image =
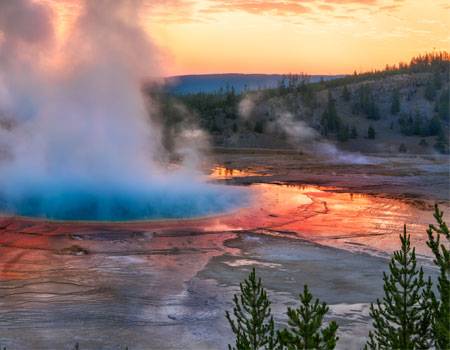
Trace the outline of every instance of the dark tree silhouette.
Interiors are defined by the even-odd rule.
[[[329,311],[329,307],[325,303],[321,303],[318,299],[313,300],[313,297],[305,284],[303,294],[299,295],[301,304],[297,309],[288,308],[288,328],[279,332],[278,335],[280,345],[282,350],[305,350],[316,349],[331,350],[335,348],[338,338],[336,334],[338,327],[335,321],[331,321],[326,327],[323,327],[323,321],[325,314]]]
[[[382,300],[377,300],[376,304],[371,304],[370,315],[373,320],[374,331],[369,333],[369,339],[364,349],[388,350],[393,349],[409,350],[430,348],[432,344],[432,313],[430,312],[432,301],[431,286],[431,279],[425,282],[422,268],[418,269],[414,248],[411,249],[410,237],[406,232],[406,226],[404,226],[404,234],[400,235],[401,247],[400,251],[395,251],[389,265],[389,274],[384,273],[383,277],[384,283],[384,296]]]
[[[235,335],[235,347],[228,345],[229,350],[257,350],[261,349],[268,350],[276,349],[277,341],[275,334],[273,318],[271,314],[270,303],[266,292],[261,283],[261,279],[256,277],[256,272],[254,268],[244,283],[240,283],[240,295],[235,294],[233,301],[234,304],[233,311],[234,320],[229,311],[226,312],[226,317]]]
[[[437,222],[437,226],[431,224],[427,230],[428,238],[427,245],[430,247],[435,257],[434,262],[440,269],[437,286],[439,298],[432,292],[432,310],[434,315],[433,320],[433,333],[435,341],[435,345],[437,349],[444,350],[450,349],[450,282],[449,278],[450,268],[450,252],[448,246],[450,239],[450,235],[448,226],[443,220],[443,212],[439,210],[439,206],[435,205],[435,209],[434,216]],[[441,241],[445,240],[447,244]]]

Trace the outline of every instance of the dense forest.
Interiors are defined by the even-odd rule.
[[[336,143],[345,149],[372,152],[429,153],[437,152],[449,154],[448,138],[450,114],[449,77],[450,58],[447,52],[430,53],[412,58],[410,62],[391,66],[387,65],[383,70],[359,73],[327,81],[311,82],[307,75],[285,75],[276,88],[237,92],[232,86],[210,93],[199,93],[179,95],[152,90],[151,94],[157,94],[163,117],[162,122],[166,133],[176,133],[188,114],[192,123],[196,123],[211,134],[213,145],[229,147],[291,147],[299,144],[286,142],[286,126],[281,116],[289,115],[290,124],[298,122],[317,132],[317,137]]]

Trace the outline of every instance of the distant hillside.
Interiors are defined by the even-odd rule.
[[[402,63],[397,66],[387,66],[385,70],[350,75],[328,80],[298,75],[274,76],[267,80],[260,79],[259,84],[272,82],[275,86],[257,91],[233,89],[218,89],[218,85],[208,85],[209,80],[231,85],[240,80],[242,89],[247,76],[233,75],[237,80],[226,80],[224,76],[217,80],[210,76],[198,78],[213,91],[177,94],[162,94],[162,109],[164,132],[168,135],[174,135],[185,127],[184,121],[187,114],[192,118],[192,124],[197,124],[209,132],[213,144],[220,147],[297,148],[302,150],[331,149],[334,143],[339,149],[363,152],[420,154],[440,153],[449,154],[450,92],[450,57],[446,52],[429,54],[413,58],[409,64]]]
[[[285,75],[275,74],[209,74],[207,75],[189,75],[169,77],[166,80],[168,92],[175,94],[188,94],[201,92],[206,93],[211,93],[233,88],[238,93],[245,91],[252,91],[262,89],[274,88],[278,86]],[[326,81],[341,77],[343,76],[316,75],[309,76],[311,82],[318,82],[322,80]]]

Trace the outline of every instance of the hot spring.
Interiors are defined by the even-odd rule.
[[[64,181],[59,180],[50,182],[36,181],[9,183],[9,187],[0,189],[0,213],[6,214],[55,220],[82,221],[124,221],[168,219],[184,219],[214,215],[229,212],[247,204],[249,199],[244,189],[228,186],[211,184],[187,178],[169,175],[170,180],[154,180],[131,182],[83,182],[71,179]]]
[[[207,137],[187,111],[183,115],[177,128],[168,133],[162,132],[163,121],[170,117],[161,113],[159,101],[145,91],[144,86],[161,86],[162,64],[159,50],[141,25],[139,4],[128,1],[81,1],[77,14],[63,36],[57,34],[57,25],[54,13],[46,2],[22,0],[0,2],[0,214],[36,217],[57,220],[84,220],[111,221],[189,218],[227,212],[245,204],[247,200],[243,190],[212,184],[202,180],[196,171],[200,150],[208,147]],[[167,170],[172,154],[180,155],[180,171]],[[164,140],[171,137],[173,149],[166,149]],[[9,18],[16,18],[12,26]]]

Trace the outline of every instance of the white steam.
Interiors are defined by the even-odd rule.
[[[290,144],[296,147],[300,147],[310,153],[313,154],[325,157],[334,161],[345,163],[361,164],[365,164],[368,162],[367,158],[359,154],[343,151],[338,149],[337,146],[326,140],[324,140],[316,130],[309,126],[303,120],[295,120],[293,115],[288,112],[279,112],[275,122],[278,128],[281,128],[288,137],[288,140]]]
[[[169,174],[156,161],[162,151],[160,130],[151,120],[141,89],[144,80],[158,75],[158,53],[140,27],[138,16],[141,2],[136,0],[86,0],[81,13],[63,44],[55,42],[53,12],[48,6],[29,0],[0,1],[0,121],[12,124],[13,128],[2,128],[0,123],[1,154],[6,155],[0,164],[0,210],[18,214],[35,215],[66,219],[128,219],[200,215],[228,209],[236,205],[240,197],[227,190],[197,181],[192,172],[183,170]],[[182,153],[194,157],[187,145]],[[194,135],[185,135],[186,140]]]
[[[295,118],[293,114],[280,108],[275,108],[272,112],[274,115],[274,120],[269,125],[268,130],[275,133],[280,130],[286,135],[288,143],[292,146],[298,148],[307,153],[323,157],[335,161],[345,163],[366,164],[370,161],[366,157],[357,153],[341,151],[332,143],[322,138],[320,134],[313,128],[309,126],[306,122]],[[257,95],[247,95],[239,102],[239,111],[240,117],[244,120],[248,120],[252,118],[254,110],[257,105],[257,99],[262,98]]]

